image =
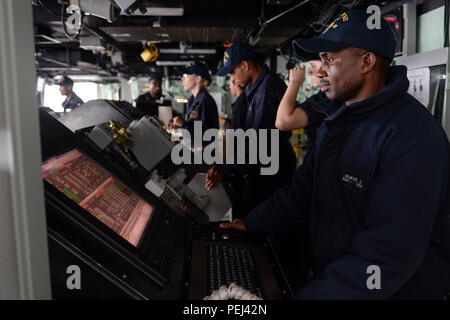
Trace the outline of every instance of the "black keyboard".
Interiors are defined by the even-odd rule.
[[[218,289],[223,285],[227,286],[233,282],[263,299],[264,298],[260,280],[255,265],[255,261],[251,249],[238,247],[212,244],[207,246],[207,272],[208,276],[207,281],[207,291],[209,296],[214,290]]]

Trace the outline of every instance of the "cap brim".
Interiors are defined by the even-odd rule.
[[[58,83],[54,83],[59,86],[66,85],[74,85],[72,83],[66,82],[56,82]]]
[[[351,46],[347,44],[325,39],[319,38],[314,38],[310,39],[298,39],[293,41],[294,56],[298,59],[303,61],[316,60],[320,60],[319,53],[322,52],[335,52],[346,48]]]
[[[185,74],[189,74],[192,73],[188,71],[186,67],[176,67],[175,69],[178,74],[181,75]]]
[[[232,72],[234,69],[240,62],[239,63],[231,64],[227,66],[225,66],[219,70],[216,74],[216,76],[224,76]]]

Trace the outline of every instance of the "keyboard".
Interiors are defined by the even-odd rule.
[[[255,266],[256,266],[253,254],[251,249],[232,246],[211,244],[207,246],[207,291],[209,296],[214,290],[218,289],[223,285],[227,286],[233,282],[261,298],[264,299],[261,283]]]

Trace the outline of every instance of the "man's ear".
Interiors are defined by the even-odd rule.
[[[241,66],[243,71],[246,72],[248,72],[250,68],[250,64],[249,61],[242,61],[242,62]]]
[[[361,73],[364,74],[370,72],[374,67],[376,63],[376,59],[377,59],[375,54],[371,52],[368,52],[362,56],[362,64]]]

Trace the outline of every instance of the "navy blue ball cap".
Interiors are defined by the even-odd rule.
[[[370,29],[367,23],[372,21],[372,15],[360,9],[354,9],[343,13],[329,25],[327,29],[318,38],[308,39],[298,39],[293,41],[293,45],[295,56],[303,60],[307,60],[313,54],[317,54],[321,52],[335,52],[348,47],[354,47],[364,49],[381,55],[392,61],[395,55],[396,43],[395,37],[391,28],[384,18],[380,17],[380,29],[374,28]]]
[[[149,80],[157,80],[161,81],[162,79],[162,78],[161,74],[157,73],[151,73],[149,76]]]
[[[223,63],[223,67],[215,74],[219,76],[224,76],[227,74],[232,72],[236,66],[240,64],[243,61],[255,59],[256,55],[252,47],[246,44],[240,43],[235,43],[228,47],[224,54]]]
[[[199,61],[196,60],[191,62],[185,66],[183,67],[177,67],[176,69],[177,71],[180,75],[185,74],[193,74],[201,76],[203,79],[207,80],[211,80],[211,78],[208,67],[203,63]]]
[[[303,50],[296,44],[295,39],[292,44],[293,44],[294,50],[294,57],[299,60],[303,62],[305,62],[313,60],[321,60],[321,59],[318,53],[311,53]],[[301,56],[299,54],[300,52]]]
[[[58,85],[69,85],[73,86],[74,82],[70,77],[66,76],[63,76],[59,78],[55,84]]]

